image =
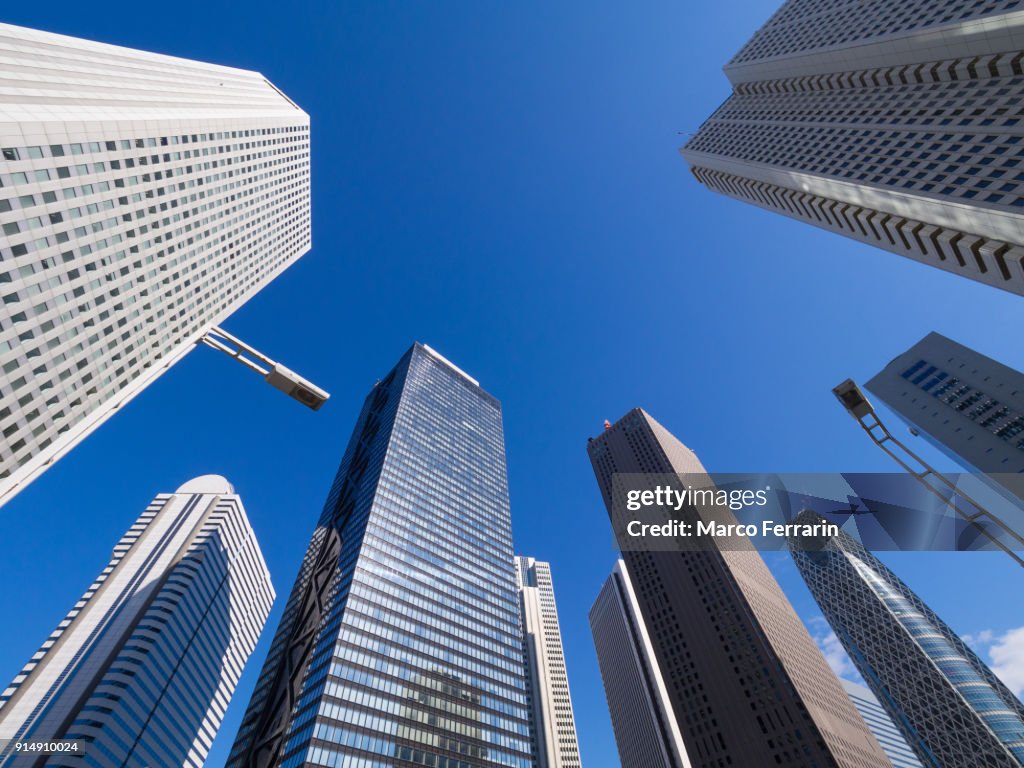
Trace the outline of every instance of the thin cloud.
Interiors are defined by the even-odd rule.
[[[994,638],[989,649],[993,672],[1019,697],[1024,696],[1024,626],[1009,630],[1000,636]]]
[[[961,638],[969,645],[976,649],[988,646],[992,641],[995,635],[991,630],[983,630],[976,634],[967,634]]]
[[[850,659],[838,638],[825,619],[821,616],[812,618],[809,622],[812,635],[830,667],[837,676],[855,682],[860,682],[861,678],[856,668]]]

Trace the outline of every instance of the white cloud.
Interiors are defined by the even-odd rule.
[[[812,635],[830,667],[837,676],[856,682],[861,680],[860,676],[836,635],[823,617],[815,617],[810,620]]]
[[[972,634],[964,635],[962,638],[968,645],[975,649],[982,648],[990,644],[994,637],[994,633],[990,630],[983,630],[976,634]]]
[[[992,669],[1008,687],[1019,697],[1024,695],[1024,626],[1009,630],[1000,636],[994,638],[989,649],[989,654],[992,664]]]
[[[964,635],[962,639],[980,655],[986,656],[991,669],[1018,697],[1024,696],[1024,627],[1018,627],[999,634],[987,629],[976,633]]]
[[[829,665],[838,676],[856,680],[859,676],[856,669],[846,653],[834,632],[830,631],[825,635],[816,639]]]

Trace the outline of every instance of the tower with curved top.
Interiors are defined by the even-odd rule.
[[[80,766],[203,765],[243,669],[264,626],[275,596],[263,556],[238,494],[224,477],[208,475],[192,479],[170,494],[158,494],[115,546],[109,562],[0,697],[0,766]],[[18,756],[6,740],[45,742],[57,739],[76,742],[76,751],[49,755]]]

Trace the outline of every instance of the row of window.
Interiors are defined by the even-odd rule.
[[[1021,0],[903,0],[897,3],[890,0],[861,0],[857,2],[838,0],[788,0],[733,58],[732,63],[741,63],[855,43],[859,44],[973,19],[988,19],[1009,13],[1021,7]]]
[[[958,378],[923,360],[919,360],[902,372],[901,376],[925,392],[990,432],[1002,440],[1024,451],[1024,438],[1013,440],[1024,431],[1024,414],[1020,413],[978,389],[963,382]]]

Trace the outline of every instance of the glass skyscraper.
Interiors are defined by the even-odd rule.
[[[989,768],[1019,768],[1024,765],[1024,706],[973,652],[908,586],[853,538],[841,531],[837,537],[792,540],[791,548],[796,564],[829,623],[864,679],[924,765],[930,768],[963,768],[968,765]],[[797,523],[814,523],[822,520],[815,512],[805,511],[796,518]]]
[[[527,688],[512,545],[501,406],[480,384],[427,346],[416,343],[368,395],[324,507],[228,761],[231,767],[323,765],[339,768],[498,768],[532,768]]]

